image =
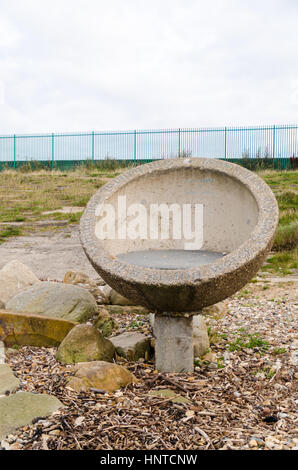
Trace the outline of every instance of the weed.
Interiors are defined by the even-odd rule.
[[[259,350],[264,351],[268,349],[270,344],[266,341],[260,338],[260,336],[258,333],[248,334],[244,331],[239,331],[240,335],[233,342],[229,343],[229,348],[228,348],[231,352],[239,350],[243,348],[247,348],[252,349],[258,348]]]

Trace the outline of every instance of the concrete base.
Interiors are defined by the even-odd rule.
[[[192,373],[194,369],[193,336],[193,317],[156,315],[155,318],[154,328],[155,338],[155,347],[156,369],[160,372],[168,372],[183,373],[188,372]]]

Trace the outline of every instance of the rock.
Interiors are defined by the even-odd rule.
[[[55,397],[44,394],[36,394],[24,392],[20,392],[9,396],[0,398],[0,439],[3,438],[16,429],[23,426],[31,424],[33,419],[40,417],[46,417],[57,411],[58,409],[63,407],[62,403]]]
[[[0,299],[0,310],[4,310],[5,309],[5,305]]]
[[[97,305],[93,296],[84,288],[72,285],[52,282],[41,282],[30,288],[21,292],[11,299],[6,305],[7,310],[25,313],[28,312],[33,314],[42,315],[50,317],[62,318],[70,321],[83,322],[87,320],[97,313]]]
[[[202,358],[203,361],[206,361],[212,363],[216,363],[216,354],[212,352],[207,352],[207,354],[205,354]]]
[[[22,346],[27,345],[39,347],[51,347],[58,346],[75,325],[77,323],[57,318],[51,318],[37,315],[11,312],[0,310],[0,338],[5,344],[8,347],[16,345]]]
[[[56,357],[59,362],[66,364],[94,361],[106,361],[111,362],[114,356],[115,350],[114,345],[109,340],[105,339],[98,329],[90,325],[78,325],[74,328],[73,328],[59,346]]]
[[[171,398],[170,402],[174,403],[187,404],[191,404],[191,401],[184,397],[175,393],[173,390],[169,389],[157,389],[149,392],[149,395],[154,397],[167,398],[167,399]]]
[[[13,372],[10,367],[6,364],[0,364],[0,396],[6,394],[6,392],[15,392],[19,386],[20,385],[20,381],[15,376]]]
[[[110,296],[109,295],[111,304],[115,305],[126,306],[132,306],[134,305],[133,302],[123,296],[117,292],[113,289],[111,289]]]
[[[199,357],[205,354],[210,349],[210,345],[207,327],[205,321],[204,315],[197,315],[193,317],[193,339],[194,353],[194,357]],[[153,333],[155,337],[155,314],[151,313],[149,315],[149,322],[152,328]]]
[[[250,448],[254,448],[258,447],[258,444],[256,440],[255,439],[251,439],[249,442],[249,446]]]
[[[149,321],[149,323],[151,326],[153,334],[154,334],[154,328],[155,314],[153,313],[149,313],[148,319]]]
[[[89,291],[96,299],[98,304],[102,304],[106,301],[102,293],[102,287],[97,284],[103,282],[100,280],[96,281],[91,279],[85,274],[81,272],[72,271],[68,271],[64,277],[64,283],[67,284],[76,285],[81,286],[89,290]]]
[[[0,339],[0,365],[5,363],[5,349],[4,344]]]
[[[115,347],[116,351],[118,355],[125,358],[130,361],[137,361],[142,358],[148,359],[150,354],[150,338],[140,333],[136,332],[128,332],[120,335],[112,337],[111,341]]]
[[[110,303],[114,305],[121,306],[133,306],[134,304],[130,300],[126,298],[110,287],[111,286],[105,285],[101,290],[105,298],[107,303]]]
[[[225,300],[218,303],[202,309],[202,313],[207,316],[211,316],[216,318],[218,319],[224,316],[229,313],[229,309],[228,304],[229,304],[229,300]]]
[[[35,275],[28,267],[16,260],[14,260],[4,266],[0,271],[0,303],[5,304],[20,291],[41,282],[39,280]]]
[[[115,320],[111,317],[108,311],[104,308],[100,308],[99,313],[99,315],[96,324],[97,328],[100,330],[104,337],[106,337],[110,336],[113,331],[119,328],[119,326]]]
[[[120,388],[137,382],[136,377],[123,367],[116,364],[100,361],[84,363],[79,364],[74,368],[75,376],[70,378],[68,382],[68,387],[78,392],[87,391],[91,388],[94,388],[108,392],[112,392]]]
[[[110,315],[120,315],[124,314],[139,315],[146,315],[149,313],[147,309],[141,306],[129,306],[109,305],[104,305],[104,307],[100,306],[99,309],[99,313],[103,307]]]
[[[95,287],[96,285],[95,281],[91,280],[87,275],[81,272],[71,271],[69,271],[65,274],[63,282],[66,284],[71,284],[75,285],[80,284],[87,284],[87,285]]]
[[[193,336],[194,356],[199,357],[205,354],[209,350],[210,346],[208,332],[204,316],[198,315],[193,317]]]
[[[9,357],[18,355],[19,352],[18,349],[8,348],[5,351],[6,357],[8,357],[9,359]]]

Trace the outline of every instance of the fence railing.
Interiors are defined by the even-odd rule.
[[[0,163],[3,168],[4,163],[11,167],[16,167],[27,162],[37,161],[45,162],[54,167],[56,163],[68,162],[79,163],[89,160],[94,161],[109,159],[132,161],[146,161],[176,157],[180,155],[190,155],[194,157],[204,157],[225,159],[230,161],[249,158],[256,159],[271,159],[274,167],[274,161],[288,161],[292,158],[298,156],[298,125],[275,125],[271,126],[207,128],[188,128],[153,130],[70,133],[59,133],[32,135],[6,135],[0,136]]]

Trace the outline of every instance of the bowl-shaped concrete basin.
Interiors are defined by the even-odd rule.
[[[278,221],[278,207],[272,191],[257,175],[237,165],[213,159],[191,158],[181,158],[160,161],[140,166],[124,173],[112,180],[98,191],[89,202],[80,223],[81,241],[87,256],[95,269],[109,285],[138,305],[143,305],[156,312],[195,312],[220,301],[242,288],[259,270],[272,246]]]

